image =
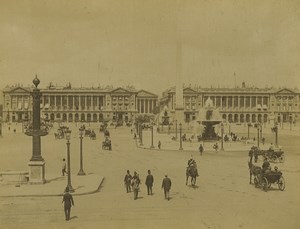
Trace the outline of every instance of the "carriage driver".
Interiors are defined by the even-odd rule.
[[[271,169],[270,163],[269,162],[267,158],[265,156],[264,162],[262,166],[262,173],[266,173],[270,171]]]

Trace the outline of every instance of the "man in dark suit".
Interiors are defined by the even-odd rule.
[[[168,200],[170,199],[169,194],[169,192],[171,188],[171,179],[167,177],[169,176],[167,175],[165,175],[165,178],[164,178],[162,183],[162,187],[164,190],[165,199],[169,199]]]
[[[152,188],[154,180],[153,175],[152,177],[151,172],[152,171],[148,170],[148,174],[146,178],[145,185],[146,183],[148,195],[149,195],[151,194],[152,196]]]
[[[67,221],[70,220],[70,213],[72,204],[74,207],[74,203],[72,195],[69,193],[69,189],[70,188],[66,187],[65,192],[63,196],[62,204],[64,201],[64,206],[65,218]]]
[[[129,192],[131,192],[131,185],[132,175],[131,175],[129,170],[127,170],[127,173],[124,178],[124,182],[126,187],[127,194]]]

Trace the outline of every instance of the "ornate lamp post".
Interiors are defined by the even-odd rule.
[[[45,183],[45,162],[41,155],[41,136],[44,136],[48,134],[47,130],[43,129],[41,129],[40,122],[40,100],[41,94],[39,89],[38,88],[40,81],[36,76],[32,83],[36,86],[35,87],[31,93],[33,100],[33,112],[32,125],[32,129],[27,129],[25,133],[26,135],[31,136],[32,136],[32,156],[28,164],[29,166],[29,182],[33,184],[41,184]]]
[[[272,129],[272,132],[275,132],[275,146],[278,147],[278,126],[276,122],[275,125]]]
[[[153,128],[154,124],[152,122],[151,129],[151,144],[150,148],[154,148],[153,139]]]
[[[257,146],[259,149],[259,143],[260,135],[259,137],[260,133],[259,135],[260,131],[260,123],[257,122],[255,125],[255,126],[257,129]]]
[[[180,122],[179,127],[180,141],[180,145],[179,150],[183,150],[182,145],[182,125]]]
[[[249,123],[247,124],[248,128],[248,139],[250,139],[250,127],[252,126],[251,123]]]
[[[83,160],[82,147],[83,137],[84,131],[82,130],[79,131],[80,139],[80,169],[77,175],[80,176],[86,175],[83,169]]]
[[[224,125],[222,121],[221,126],[221,151],[224,151],[224,145],[223,147],[224,143]]]
[[[143,146],[143,138],[142,134],[143,130],[142,124],[140,124],[140,129],[139,127],[140,131],[140,146]]]
[[[175,129],[176,127],[175,132],[175,138],[177,141],[177,120],[175,120]]]
[[[259,123],[260,127],[260,140],[261,142],[263,137],[262,134],[263,124],[261,123]]]
[[[2,137],[2,117],[0,115],[0,137]]]
[[[70,140],[71,130],[66,130],[65,133],[66,138],[67,142],[66,145],[67,143],[67,163],[68,167],[67,186],[68,187],[70,192],[74,192],[74,190],[71,184],[71,176],[70,159]]]

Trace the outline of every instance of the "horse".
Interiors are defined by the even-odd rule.
[[[260,166],[256,166],[252,163],[253,157],[253,155],[251,155],[248,164],[250,176],[250,185],[252,182],[252,175],[255,176],[259,176],[261,174],[261,170],[262,170]]]
[[[192,167],[187,167],[186,170],[186,186],[188,183],[188,179],[190,175],[191,178],[191,184],[193,187],[196,183],[196,179],[198,175],[197,170],[198,169],[194,166],[190,166]]]

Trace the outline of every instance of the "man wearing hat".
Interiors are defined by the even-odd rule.
[[[169,194],[169,193],[171,186],[172,182],[171,184],[171,179],[167,177],[169,176],[166,174],[164,180],[163,178],[162,187],[164,190],[165,199],[169,199],[168,200],[170,199]]]
[[[154,180],[153,175],[151,175],[151,171],[149,169],[148,171],[148,175],[147,175],[145,183],[147,187],[147,191],[148,195],[152,195],[152,188]]]
[[[131,185],[132,175],[131,175],[129,170],[127,170],[127,173],[124,178],[124,182],[126,187],[127,194],[129,192],[131,192]]]
[[[74,203],[72,195],[69,193],[69,189],[67,186],[65,189],[65,194],[64,192],[62,203],[64,202],[64,206],[65,218],[67,221],[70,220],[70,213],[72,204],[74,207]]]

